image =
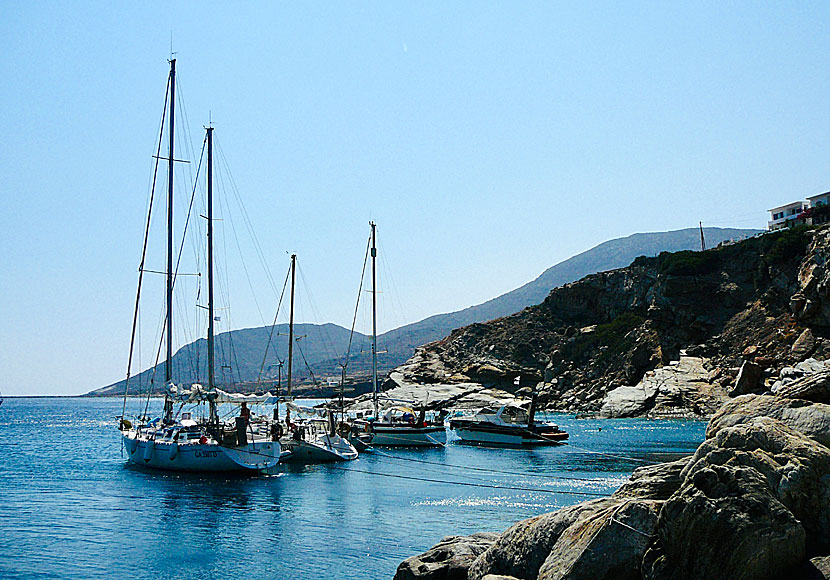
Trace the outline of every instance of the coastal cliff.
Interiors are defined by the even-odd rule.
[[[811,359],[800,376],[781,381],[773,395],[745,394],[732,399],[714,415],[707,426],[706,439],[693,455],[670,463],[641,467],[611,497],[585,502],[516,523],[501,534],[476,534],[470,537],[450,536],[422,555],[411,557],[400,564],[394,580],[608,580],[787,579],[800,580],[830,578],[830,369],[830,361],[820,363]]]
[[[826,358],[830,353],[830,229],[797,228],[760,236],[702,252],[684,251],[637,258],[630,266],[589,276],[553,290],[542,303],[506,317],[457,329],[444,339],[419,348],[413,357],[390,374],[386,388],[414,385],[476,385],[526,396],[534,388],[542,405],[551,410],[598,413],[604,416],[710,416],[732,395],[767,391],[782,378],[775,369],[791,366],[811,356]]]

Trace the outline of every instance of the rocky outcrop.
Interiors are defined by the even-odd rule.
[[[766,395],[744,395],[728,402],[711,418],[706,433],[707,438],[714,438],[720,430],[749,422],[760,417],[770,417],[776,419],[824,445],[830,447],[830,405],[814,403],[800,399],[787,399]]]
[[[740,579],[825,578],[830,548],[830,404],[766,395],[743,395],[727,402],[709,422],[706,439],[692,456],[669,463],[639,468],[611,497],[586,502],[519,522],[504,532],[470,564],[467,577],[476,580],[508,577],[519,580],[610,579],[689,580],[720,578]]]
[[[444,339],[420,348],[414,357],[396,370],[406,383],[479,385],[514,393],[525,387],[535,388],[543,408],[609,416],[711,416],[728,395],[764,392],[772,385],[773,367],[800,362],[809,356],[826,359],[830,351],[830,277],[830,228],[815,231],[803,228],[770,234],[704,252],[664,253],[654,258],[639,257],[629,267],[595,274],[553,290],[544,302],[511,316],[460,328]],[[687,365],[683,350],[703,366],[703,371],[684,378],[667,367]]]
[[[774,392],[778,396],[788,398],[795,398],[824,403],[830,403],[830,369],[825,368],[817,372],[812,373],[777,386]]]
[[[704,360],[698,357],[681,356],[678,361],[646,373],[642,380],[635,386],[622,386],[608,392],[603,400],[599,413],[599,417],[610,418],[645,416],[654,417],[675,417],[683,415],[700,415],[709,414],[727,398],[722,388],[717,385],[713,386],[708,382],[709,372],[704,366]]]
[[[641,467],[635,470],[627,482],[622,485],[611,497],[624,499],[629,498],[635,498],[649,500],[664,500],[669,498],[673,493],[679,489],[683,482],[682,473],[691,460],[691,456],[671,462]]]
[[[466,580],[469,567],[475,559],[496,541],[498,534],[490,533],[478,533],[471,536],[451,536],[443,538],[437,545],[423,554],[409,558],[399,565],[394,580]]]

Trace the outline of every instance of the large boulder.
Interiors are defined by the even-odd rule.
[[[536,580],[540,569],[545,562],[561,534],[573,524],[580,520],[619,504],[619,500],[604,498],[562,508],[563,509],[518,522],[506,530],[497,541],[480,556],[476,560],[469,569],[469,580],[481,580],[488,574],[513,576],[521,580]]]
[[[438,544],[423,554],[408,558],[398,566],[394,580],[466,580],[468,568],[476,558],[495,542],[499,535],[494,533],[477,533],[470,536],[451,536],[443,538]]]
[[[758,390],[760,381],[763,371],[762,366],[750,361],[744,361],[736,378],[735,384],[729,394],[730,398],[745,394],[754,392]]]
[[[539,571],[538,580],[640,580],[640,563],[653,535],[662,501],[623,500],[618,504],[585,516],[570,526],[562,533]]]
[[[800,399],[787,399],[765,395],[744,395],[728,402],[710,419],[706,432],[706,438],[713,438],[721,429],[749,422],[753,419],[766,416],[776,419],[801,432],[830,448],[830,405],[815,403]]]
[[[718,428],[699,448],[683,473],[684,484],[664,505],[657,527],[657,540],[643,558],[643,575],[650,580],[706,578],[778,578],[799,566],[807,554],[827,554],[830,550],[830,449],[775,419],[763,417],[748,420],[735,426]]]
[[[771,492],[798,520],[807,532],[807,549],[813,555],[830,553],[830,449],[775,419],[763,417],[754,419],[745,424],[720,430],[713,439],[708,439],[700,446],[685,473],[686,481],[694,477],[696,470],[715,465],[749,467],[764,477]]]
[[[679,489],[683,482],[681,474],[693,456],[689,456],[673,462],[664,463],[637,468],[630,477],[611,497],[621,499],[632,498],[654,500],[666,500]]]
[[[781,573],[801,563],[805,556],[805,530],[789,510],[775,498],[762,475],[752,468],[729,465],[706,465],[698,468],[686,481],[683,487],[666,502],[661,512],[657,528],[657,539],[644,556],[642,566],[643,577],[648,580],[689,580],[723,578],[734,580],[779,579]]]

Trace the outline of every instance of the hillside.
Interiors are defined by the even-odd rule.
[[[628,267],[592,275],[555,289],[542,303],[510,316],[457,329],[447,338],[424,347],[395,374],[412,383],[476,383],[516,391],[514,380],[519,377],[520,387],[538,385],[542,402],[550,408],[598,412],[608,393],[622,387],[637,385],[649,372],[678,360],[683,350],[705,362],[711,382],[725,390],[733,387],[737,368],[747,359],[761,370],[814,356],[830,355],[830,342],[823,339],[830,324],[830,306],[824,306],[830,285],[822,277],[830,252],[830,231],[800,228],[766,235],[704,252],[683,251],[638,258]],[[698,397],[665,403],[700,415],[712,412],[703,388]]]
[[[383,375],[411,357],[417,347],[445,337],[456,328],[505,316],[542,302],[552,289],[593,273],[626,266],[639,255],[654,256],[661,252],[700,248],[699,229],[691,229],[654,233],[641,233],[605,242],[549,268],[533,281],[489,301],[457,312],[436,315],[379,335],[379,368]],[[294,367],[294,376],[298,384],[311,382],[311,373],[318,379],[339,376],[348,340],[349,330],[333,324],[317,325],[297,325],[295,334],[301,337]],[[217,336],[218,367],[217,374],[219,383],[254,383],[259,375],[270,326],[231,331]],[[206,340],[200,339],[180,349],[173,357],[173,374],[177,382],[206,382]],[[369,337],[358,333],[355,338],[349,363],[351,376],[365,377],[371,370],[371,354]],[[287,325],[278,325],[275,339],[276,349],[271,347],[262,378],[272,382],[277,379],[279,358],[285,360],[287,351]],[[713,246],[723,241],[753,235],[757,230],[713,228],[704,228],[707,244]],[[131,379],[130,392],[146,391],[153,375],[151,368]],[[123,393],[123,380],[88,393],[93,396],[105,396]],[[163,380],[161,364],[154,383],[156,391]],[[255,385],[249,384],[240,388],[251,388]]]
[[[453,330],[470,324],[491,320],[518,312],[526,307],[539,304],[546,298],[552,289],[577,280],[594,273],[620,268],[628,265],[639,256],[655,256],[661,252],[671,252],[700,249],[700,232],[697,227],[666,232],[638,233],[622,238],[609,240],[549,268],[534,280],[511,291],[485,302],[459,311],[431,316],[421,321],[398,328],[383,335],[384,341],[399,349],[406,348],[410,349],[445,337]],[[758,230],[726,228],[703,228],[707,247],[713,247],[727,240],[742,239],[757,234]]]

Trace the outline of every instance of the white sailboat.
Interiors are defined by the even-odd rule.
[[[281,439],[281,444],[286,453],[285,462],[304,464],[352,460],[358,458],[358,452],[347,439],[341,436],[335,429],[333,417],[329,412],[328,419],[314,416],[316,410],[305,410],[288,401],[286,415],[286,434]],[[288,356],[287,379],[287,399],[291,399],[292,380],[294,329],[294,303],[296,272],[296,254],[291,255],[291,273]],[[306,411],[312,417],[292,424],[289,411],[293,409],[297,414]]]
[[[413,409],[397,404],[388,405],[381,416],[379,403],[377,357],[377,314],[376,259],[377,255],[376,232],[376,224],[370,221],[371,235],[372,304],[372,384],[373,416],[367,419],[359,419],[354,422],[354,437],[375,446],[420,447],[436,447],[444,445],[446,441],[446,430],[443,423],[437,424],[426,421],[423,410],[417,417]]]
[[[164,470],[215,472],[238,471],[267,471],[280,461],[281,451],[276,424],[264,417],[252,420],[247,404],[276,403],[276,398],[268,394],[262,396],[231,394],[216,388],[214,367],[213,256],[213,205],[212,201],[213,143],[213,128],[208,126],[206,135],[207,151],[208,330],[208,388],[195,384],[188,389],[174,385],[172,374],[172,315],[174,271],[173,252],[173,185],[176,60],[171,58],[168,89],[169,116],[167,227],[167,278],[165,334],[167,351],[165,369],[166,390],[163,416],[150,420],[142,416],[135,425],[125,415],[144,263],[142,256],[123,406],[119,426],[123,443],[131,463]],[[216,410],[219,404],[239,405],[241,409],[233,424],[221,421]],[[192,418],[192,413],[184,410],[186,405],[201,405],[206,402],[209,408],[209,417],[199,420]],[[149,213],[144,246],[146,252],[150,218]],[[180,403],[178,412],[174,413],[174,405]]]

